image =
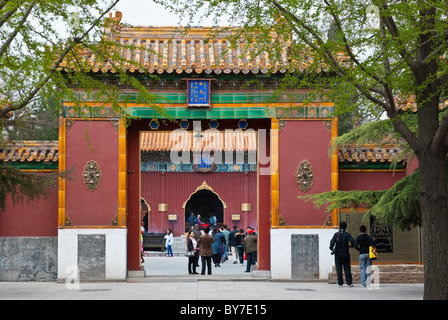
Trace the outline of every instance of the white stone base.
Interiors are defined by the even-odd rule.
[[[128,278],[145,278],[146,276],[146,272],[143,268],[143,270],[129,270],[128,273]]]
[[[78,235],[82,234],[95,235],[105,235],[105,258],[106,262],[105,271],[105,280],[125,280],[127,275],[127,229],[109,228],[102,229],[100,228],[72,228],[68,229],[58,229],[58,279],[78,279]]]
[[[271,272],[268,270],[253,270],[252,272],[252,276],[253,278],[262,279],[270,279],[271,277]]]
[[[336,230],[332,229],[317,228],[315,229],[309,228],[311,229],[271,229],[271,279],[292,279],[291,264],[291,236],[294,234],[309,234],[318,235],[319,239],[319,279],[328,279],[328,275],[331,271],[334,264],[334,258],[330,253],[329,247],[330,241]]]

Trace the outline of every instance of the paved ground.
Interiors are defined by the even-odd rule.
[[[144,266],[148,277],[169,275],[172,276],[186,276],[196,278],[202,278],[199,276],[190,276],[188,273],[188,258],[181,254],[176,254],[172,257],[166,257],[164,253],[150,253],[144,257],[145,261],[142,266]],[[234,260],[232,256],[229,256],[229,260],[221,264],[221,267],[215,267],[212,261],[212,275],[224,277],[225,276],[237,276],[243,278],[252,278],[251,274],[245,273],[246,268],[246,264],[242,265],[238,264],[233,264]],[[196,270],[199,274],[201,271],[201,266]],[[199,263],[202,261],[199,257]]]
[[[118,299],[123,300],[187,300],[191,301],[212,300],[229,300],[241,302],[247,300],[370,300],[421,300],[423,295],[423,284],[382,284],[379,289],[364,289],[359,286],[338,288],[337,286],[319,282],[283,282],[261,281],[196,281],[184,279],[168,281],[164,280],[134,283],[116,282],[80,283],[78,288],[72,288],[64,283],[52,282],[0,282],[0,299],[5,300],[110,300]]]
[[[39,300],[155,300],[179,300],[179,304],[175,304],[176,308],[167,312],[181,312],[181,308],[187,304],[184,300],[195,302],[206,300],[227,300],[239,303],[250,300],[258,301],[277,300],[347,300],[421,300],[423,296],[423,284],[381,284],[377,287],[372,289],[361,288],[358,283],[352,288],[345,287],[339,288],[335,285],[319,281],[304,282],[294,281],[274,281],[263,279],[254,279],[251,274],[244,273],[245,266],[229,262],[223,263],[221,268],[213,268],[212,276],[188,275],[187,268],[187,258],[181,255],[176,257],[167,257],[155,255],[145,257],[144,265],[147,271],[147,277],[143,279],[136,279],[125,282],[80,282],[76,288],[72,283],[58,282],[0,282],[0,300],[14,299]]]

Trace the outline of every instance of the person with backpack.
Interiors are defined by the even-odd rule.
[[[369,256],[369,247],[374,245],[374,241],[370,236],[365,233],[367,229],[365,225],[361,225],[359,228],[361,234],[356,238],[354,248],[359,251],[359,260],[361,283],[361,287],[366,288],[370,283],[370,273],[372,262]]]
[[[335,233],[330,242],[330,248],[331,252],[335,257],[335,267],[336,269],[338,286],[341,287],[343,286],[342,268],[344,268],[345,277],[348,287],[353,287],[352,280],[349,249],[350,247],[354,247],[355,241],[349,233],[345,231],[347,227],[347,222],[341,222],[339,231]]]

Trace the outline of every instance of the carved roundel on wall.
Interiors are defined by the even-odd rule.
[[[297,169],[296,173],[296,177],[297,183],[299,188],[304,192],[308,191],[311,187],[313,183],[314,179],[314,173],[312,165],[307,161],[305,160],[300,163]]]
[[[93,191],[97,189],[100,183],[101,177],[101,173],[100,168],[97,162],[93,160],[89,160],[84,167],[83,176],[84,183],[86,187],[89,191]]]

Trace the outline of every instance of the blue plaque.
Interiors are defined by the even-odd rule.
[[[210,156],[206,156],[202,155],[201,157],[201,161],[198,165],[198,171],[203,171],[207,172],[212,170],[212,166],[213,164],[212,159]]]
[[[215,171],[215,167],[214,158],[213,156],[202,154],[200,154],[195,156],[194,163],[194,170],[197,172],[211,172]]]
[[[187,107],[197,107],[201,108],[203,107],[210,108],[210,79],[188,79],[187,83],[188,85],[188,92]]]

